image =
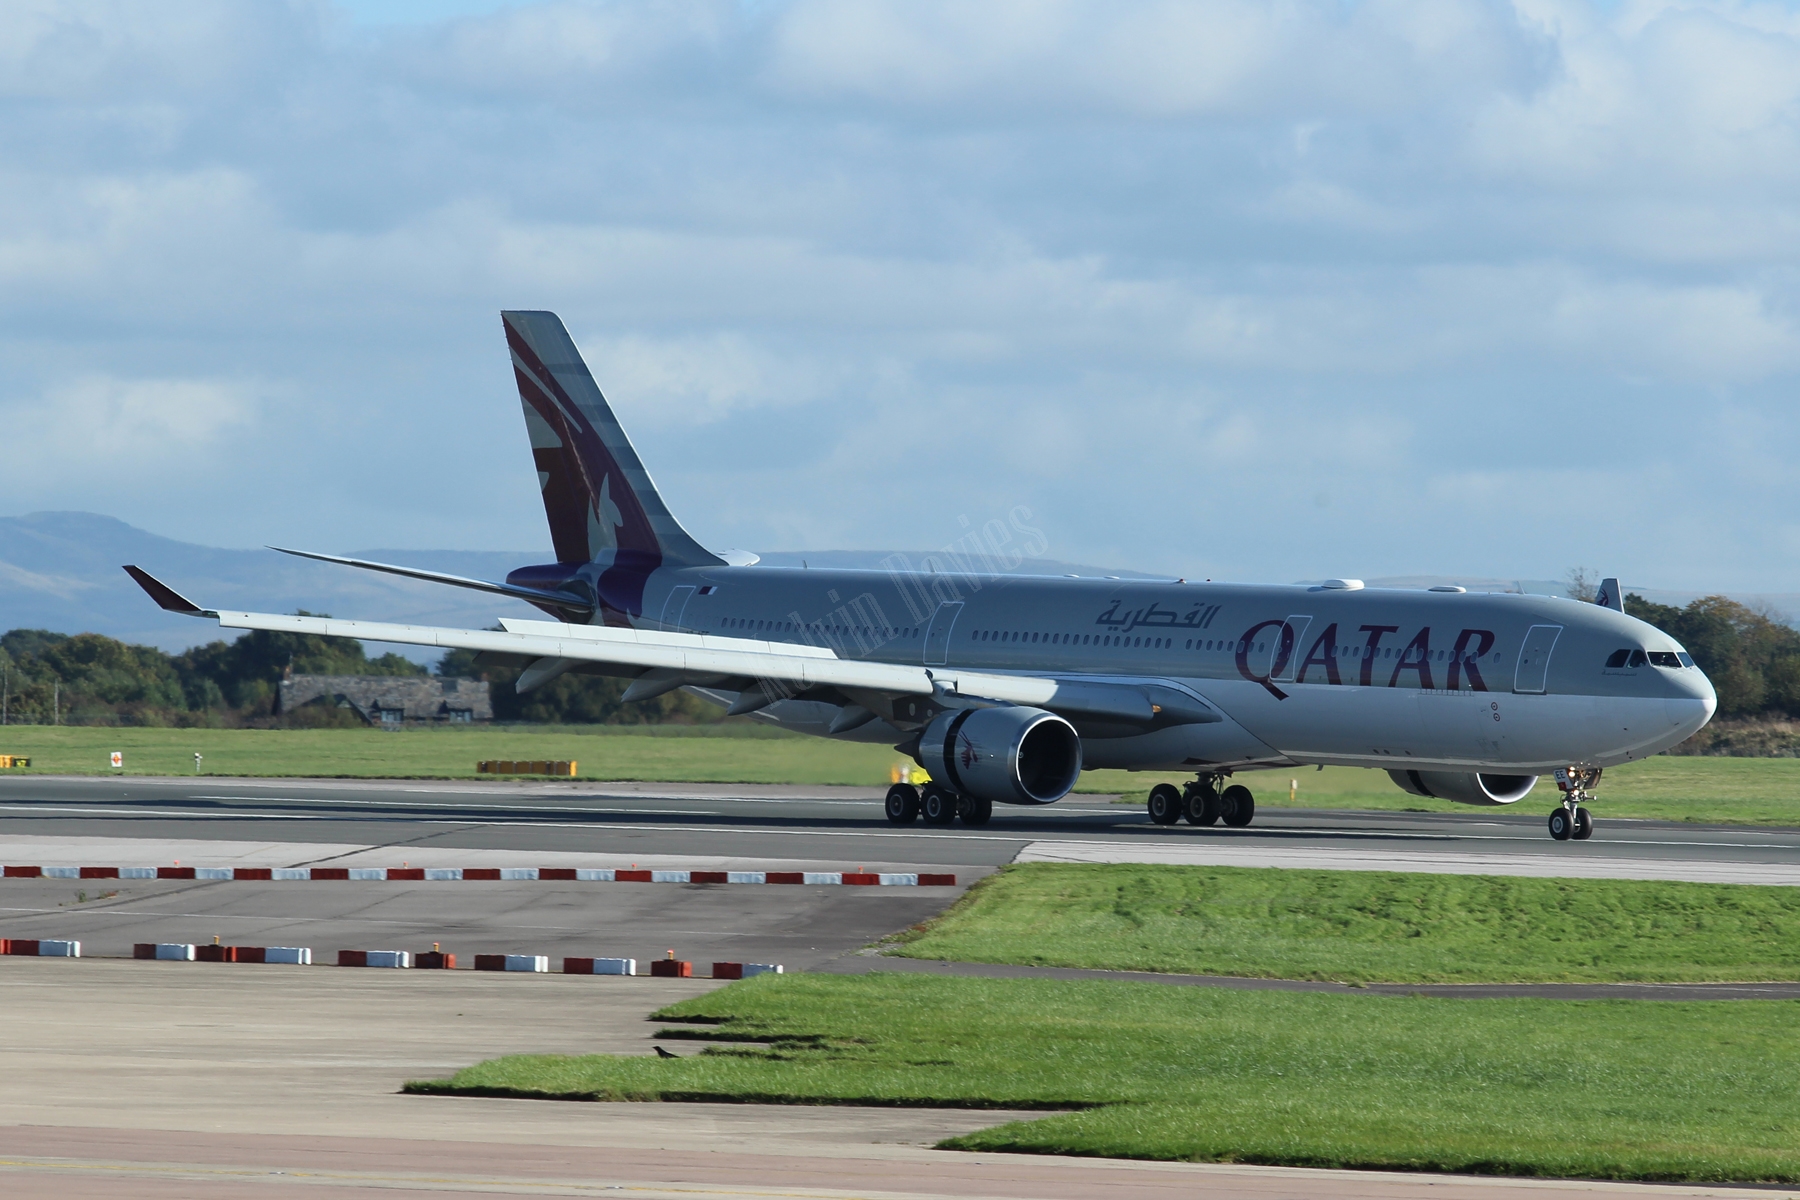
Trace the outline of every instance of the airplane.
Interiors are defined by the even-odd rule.
[[[1261,770],[1330,765],[1382,769],[1407,793],[1475,805],[1514,805],[1552,772],[1561,795],[1547,822],[1555,840],[1587,840],[1595,827],[1587,806],[1604,769],[1648,757],[1691,737],[1716,711],[1714,688],[1683,647],[1655,627],[1625,614],[1616,578],[1602,583],[1603,603],[1447,587],[1374,589],[1353,578],[1290,586],[1024,574],[1022,549],[1041,536],[1019,509],[937,560],[914,565],[898,554],[876,571],[761,566],[753,553],[708,551],[672,516],[557,314],[508,310],[501,315],[557,560],[489,581],[299,550],[284,553],[519,598],[551,619],[501,619],[501,630],[471,630],[201,608],[135,565],[124,568],[162,608],[234,627],[471,650],[526,665],[515,686],[523,693],[568,671],[625,678],[632,702],[684,687],[727,709],[826,738],[891,744],[925,769],[926,784],[894,783],[885,800],[893,824],[987,824],[996,804],[1046,806],[1069,794],[1086,768],[1193,773],[1187,785],[1150,788],[1147,813],[1156,824],[1249,826],[1256,799],[1239,778]]]

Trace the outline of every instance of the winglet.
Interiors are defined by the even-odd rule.
[[[126,564],[123,568],[144,591],[164,610],[196,617],[217,617],[217,611],[202,609],[137,566]]]

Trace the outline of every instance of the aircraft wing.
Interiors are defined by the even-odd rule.
[[[699,634],[684,634],[546,621],[502,619],[502,630],[471,630],[295,615],[242,612],[202,608],[135,566],[124,568],[164,610],[217,619],[221,627],[347,637],[361,640],[502,653],[529,657],[544,679],[555,664],[593,663],[660,674],[682,681],[762,685],[773,695],[777,687],[792,696],[819,686],[899,695],[960,696],[1042,706],[1054,695],[1058,684],[1051,679],[844,659],[828,648]]]
[[[1067,717],[1142,726],[1219,722],[1222,715],[1184,689],[1151,678],[1132,684],[845,659],[830,648],[742,638],[503,618],[500,630],[473,630],[295,615],[204,609],[133,565],[123,569],[165,610],[219,621],[220,627],[308,634],[512,655],[531,661],[515,685],[521,693],[583,664],[602,665],[614,674],[636,678],[625,698],[642,699],[688,684],[740,692],[732,713],[749,712],[786,698],[832,697],[866,707],[905,728],[918,724],[899,715],[901,697],[928,697],[944,708],[995,702],[1040,707]]]

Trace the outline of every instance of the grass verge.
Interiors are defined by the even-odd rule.
[[[1563,879],[1183,866],[1016,864],[980,882],[944,915],[897,938],[893,953],[908,957],[999,963],[1354,982],[1466,982],[1755,981],[1800,979],[1800,888],[1653,881]]]
[[[477,1064],[446,1080],[407,1084],[408,1091],[518,1097],[1069,1108],[1077,1111],[991,1128],[943,1143],[961,1149],[1314,1166],[1696,1181],[1800,1181],[1800,1095],[1791,1084],[1800,1065],[1800,1003],[1467,1001],[1245,992],[1132,984],[892,976],[799,975],[752,980],[664,1009],[658,1019],[701,1023],[665,1033],[737,1043],[683,1058],[518,1056]]]
[[[583,779],[688,782],[886,785],[890,765],[900,757],[888,746],[829,741],[760,726],[601,726],[314,730],[245,730],[15,726],[0,729],[0,753],[30,756],[30,773],[107,774],[110,752],[123,752],[126,775],[193,775],[193,753],[202,753],[205,773],[231,776],[473,778],[480,759],[574,760]]]
[[[1800,758],[1764,758],[1681,757],[1661,755],[1605,771],[1592,809],[1597,818],[1622,817],[1713,823],[1800,825]],[[1329,766],[1322,771],[1312,769],[1245,772],[1236,779],[1253,790],[1258,806],[1399,811],[1472,811],[1463,805],[1412,796],[1394,785],[1383,770]],[[1120,794],[1121,802],[1142,805],[1152,784],[1168,781],[1178,785],[1193,777],[1151,772],[1093,771],[1083,774],[1079,791]],[[1553,780],[1545,779],[1512,810],[1547,813],[1559,799]]]

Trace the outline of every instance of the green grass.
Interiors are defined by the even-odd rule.
[[[943,916],[897,939],[893,953],[910,958],[1351,982],[1678,981],[1800,980],[1800,888],[1651,881],[1562,879],[1179,866],[1016,864],[980,882]]]
[[[1071,1108],[1077,1111],[991,1128],[943,1143],[950,1148],[1299,1165],[1637,1179],[1800,1181],[1800,1003],[1725,1003],[1490,1001],[1318,995],[1063,981],[802,975],[760,978],[678,1004],[656,1015],[666,1021],[708,1021],[688,1034],[738,1043],[682,1058],[523,1055],[477,1064],[447,1080],[406,1085],[409,1091],[578,1099],[692,1100]]]
[[[1716,822],[1800,826],[1800,758],[1673,757],[1664,755],[1605,770],[1592,810],[1597,818],[1626,817],[1712,823]],[[1382,770],[1330,766],[1322,771],[1311,769],[1245,772],[1234,780],[1252,788],[1258,807],[1289,807],[1290,783],[1295,784],[1293,805],[1300,808],[1405,811],[1481,811],[1450,802],[1417,797],[1400,790]],[[1179,785],[1193,776],[1108,770],[1083,773],[1079,791],[1120,794],[1122,803],[1142,805],[1152,784],[1168,781]],[[1545,778],[1513,811],[1548,812],[1559,796],[1552,779]]]
[[[315,730],[250,730],[13,726],[0,729],[0,753],[31,756],[30,773],[107,774],[110,751],[122,751],[127,775],[193,775],[193,753],[201,752],[205,773],[240,776],[475,778],[478,760],[575,760],[584,779],[696,782],[885,785],[896,753],[886,746],[835,742],[757,726],[605,726]]]
[[[0,727],[0,754],[30,755],[33,773],[106,774],[109,752],[122,750],[127,774],[191,775],[196,750],[207,773],[260,776],[471,778],[480,759],[575,759],[586,779],[686,782],[830,784],[884,787],[901,756],[889,746],[830,741],[752,724],[695,726],[529,726],[379,730],[257,730],[20,726]],[[1660,757],[1605,772],[1595,815],[1800,826],[1800,759]],[[1299,807],[1470,812],[1465,806],[1410,796],[1391,783],[1384,771],[1329,767],[1322,771],[1264,771],[1240,775],[1264,807],[1287,806],[1289,781],[1298,784],[1294,803]],[[1187,777],[1108,770],[1084,773],[1079,790],[1123,793],[1123,802],[1140,806],[1152,783]],[[1546,812],[1556,792],[1545,781],[1519,807]]]

